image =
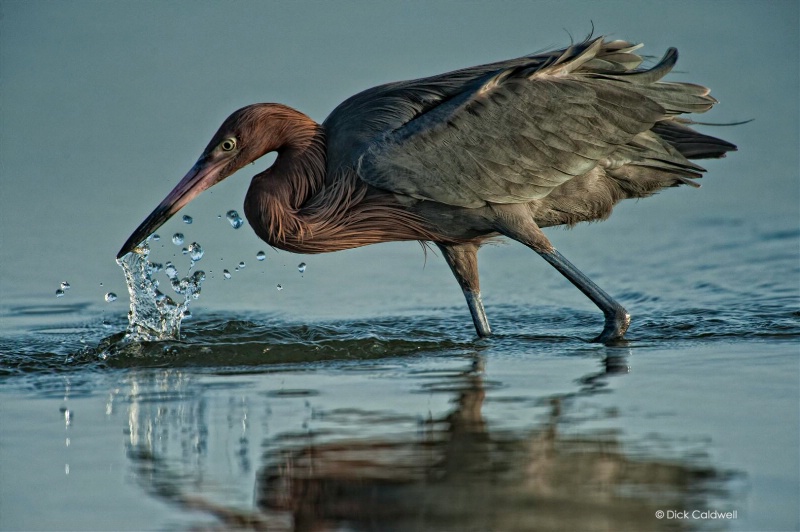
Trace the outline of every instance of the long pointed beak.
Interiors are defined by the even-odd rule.
[[[219,181],[222,177],[220,173],[224,165],[223,161],[214,165],[201,158],[159,205],[138,227],[127,240],[118,253],[117,258],[120,258],[131,251],[187,204],[203,191]]]

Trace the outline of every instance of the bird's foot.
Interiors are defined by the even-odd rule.
[[[631,316],[624,308],[620,306],[611,314],[606,315],[604,328],[600,335],[591,341],[595,343],[612,344],[623,340],[625,334],[630,324]]]

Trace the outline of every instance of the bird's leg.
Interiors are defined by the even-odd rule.
[[[623,306],[619,304],[555,249],[541,230],[525,213],[508,212],[498,220],[498,230],[507,236],[521,242],[535,251],[597,305],[604,315],[605,319],[604,328],[600,335],[591,341],[601,343],[608,343],[622,339],[630,324],[630,316]]]
[[[481,299],[477,264],[477,254],[478,246],[470,244],[458,245],[451,245],[437,244],[457,281],[461,287],[469,308],[477,334],[481,337],[491,336],[491,331]]]
[[[596,284],[555,249],[548,252],[535,250],[543,258],[580,290],[603,311],[605,318],[604,328],[601,334],[592,340],[593,342],[608,343],[622,339],[630,324],[630,316],[623,306],[618,303],[600,288]]]

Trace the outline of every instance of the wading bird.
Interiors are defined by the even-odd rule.
[[[299,112],[281,104],[263,103],[243,107],[226,119],[189,172],[125,242],[117,257],[129,252],[201,192],[269,152],[278,152],[273,166],[252,178],[243,209],[256,234],[273,247],[299,253],[323,253],[383,242],[415,240],[437,244],[463,291],[479,337],[492,334],[480,296],[476,251],[488,239],[502,234],[527,246],[553,266],[601,309],[605,317],[604,330],[593,341],[608,342],[622,338],[631,320],[626,310],[555,250],[540,228],[604,219],[621,199],[646,197],[665,187],[694,183],[704,169],[688,159],[721,157],[736,146],[693,130],[682,114],[705,112],[716,103],[705,86],[660,80],[675,66],[678,54],[672,47],[652,69],[639,68],[643,58],[633,52],[642,45],[596,38],[559,50],[467,68],[427,78],[390,83],[369,89],[342,102],[321,125]]]

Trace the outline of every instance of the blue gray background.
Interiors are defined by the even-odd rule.
[[[550,232],[553,242],[580,267],[591,271],[604,249],[630,246],[626,253],[638,254],[637,237],[649,242],[670,227],[670,221],[703,213],[736,213],[743,220],[771,216],[777,225],[798,226],[798,2],[245,2],[4,2],[0,6],[0,79],[2,119],[0,123],[0,298],[6,301],[52,299],[59,282],[66,279],[73,287],[65,299],[103,305],[102,294],[111,289],[122,296],[108,312],[125,313],[124,282],[113,259],[122,242],[190,167],[222,120],[233,110],[252,102],[273,101],[293,106],[321,122],[342,99],[378,83],[423,76],[565,44],[590,32],[646,43],[644,53],[659,56],[671,45],[682,53],[673,78],[709,85],[721,103],[701,119],[717,123],[753,119],[751,124],[710,131],[738,144],[741,152],[706,164],[710,171],[700,190],[669,190],[656,198],[624,205],[604,224]],[[314,316],[403,311],[411,307],[460,304],[461,295],[439,257],[424,259],[416,243],[393,244],[323,256],[301,257],[269,250],[267,262],[255,264],[255,252],[266,248],[246,226],[236,232],[216,215],[241,207],[250,177],[268,165],[270,157],[237,173],[184,210],[196,220],[192,227],[175,220],[158,232],[165,238],[178,230],[207,249],[202,267],[211,274],[196,308],[240,307]],[[485,294],[498,300],[537,297],[534,278],[549,278],[549,268],[519,246],[503,246],[483,252]],[[163,237],[153,258],[168,261],[178,250]],[[504,292],[496,280],[520,272],[519,291]],[[566,289],[562,297],[582,306],[582,296]],[[240,274],[224,284],[220,275],[222,267]],[[310,265],[302,280],[294,268],[302,259]],[[233,271],[241,259],[249,269]],[[631,229],[648,228],[641,236]],[[287,288],[278,295],[277,282]],[[358,301],[369,297],[368,308]]]
[[[475,358],[486,360],[486,425],[526,432],[547,418],[545,404],[565,398],[563,428],[579,435],[602,429],[618,435],[632,456],[691,462],[698,447],[717,471],[741,473],[744,487],[728,501],[741,515],[720,525],[733,530],[785,530],[798,528],[798,300],[800,295],[799,14],[798,1],[277,2],[57,2],[0,0],[0,529],[197,529],[197,518],[150,496],[146,478],[137,478],[127,451],[138,436],[132,425],[163,427],[172,446],[161,455],[169,465],[187,459],[186,487],[245,510],[253,505],[254,478],[270,444],[282,449],[282,435],[324,427],[310,412],[361,409],[370,415],[349,425],[328,419],[331,435],[392,433],[398,426],[375,418],[446,417],[458,394],[451,377],[467,374]],[[115,361],[117,370],[97,361],[107,337],[123,332],[128,304],[123,276],[113,258],[125,239],[187,171],[224,118],[237,108],[255,102],[279,102],[295,107],[319,122],[346,97],[379,83],[423,76],[567,44],[588,34],[593,24],[596,33],[643,43],[654,61],[673,45],[681,51],[677,69],[668,78],[708,85],[721,104],[699,119],[721,123],[754,119],[742,126],[700,129],[733,141],[741,151],[702,164],[709,170],[699,190],[682,187],[642,201],[624,203],[603,223],[547,231],[557,248],[633,313],[629,348],[611,349],[582,342],[600,329],[601,317],[592,304],[532,252],[517,244],[488,246],[480,253],[483,296],[496,338],[476,342],[463,297],[442,259],[412,243],[387,244],[325,255],[302,256],[271,250],[246,226],[234,231],[223,214],[241,207],[250,177],[271,164],[268,156],[202,195],[182,212],[195,218],[190,226],[175,218],[161,229],[153,260],[173,260],[184,273],[189,262],[168,238],[178,230],[207,250],[199,266],[209,275],[183,329],[190,341]],[[633,369],[623,375],[595,375],[611,355]],[[195,424],[212,435],[207,452],[192,453]],[[276,364],[281,346],[314,363]],[[251,447],[238,454],[241,416],[249,421]],[[309,394],[284,401],[273,395],[285,387],[307,389]],[[243,473],[234,466],[243,455],[255,466]],[[62,280],[73,286],[62,299],[54,296]],[[196,488],[194,474],[208,480],[208,489]],[[109,289],[121,297],[111,304],[102,298]],[[331,348],[344,360],[327,361]],[[76,422],[64,427],[67,408]]]

